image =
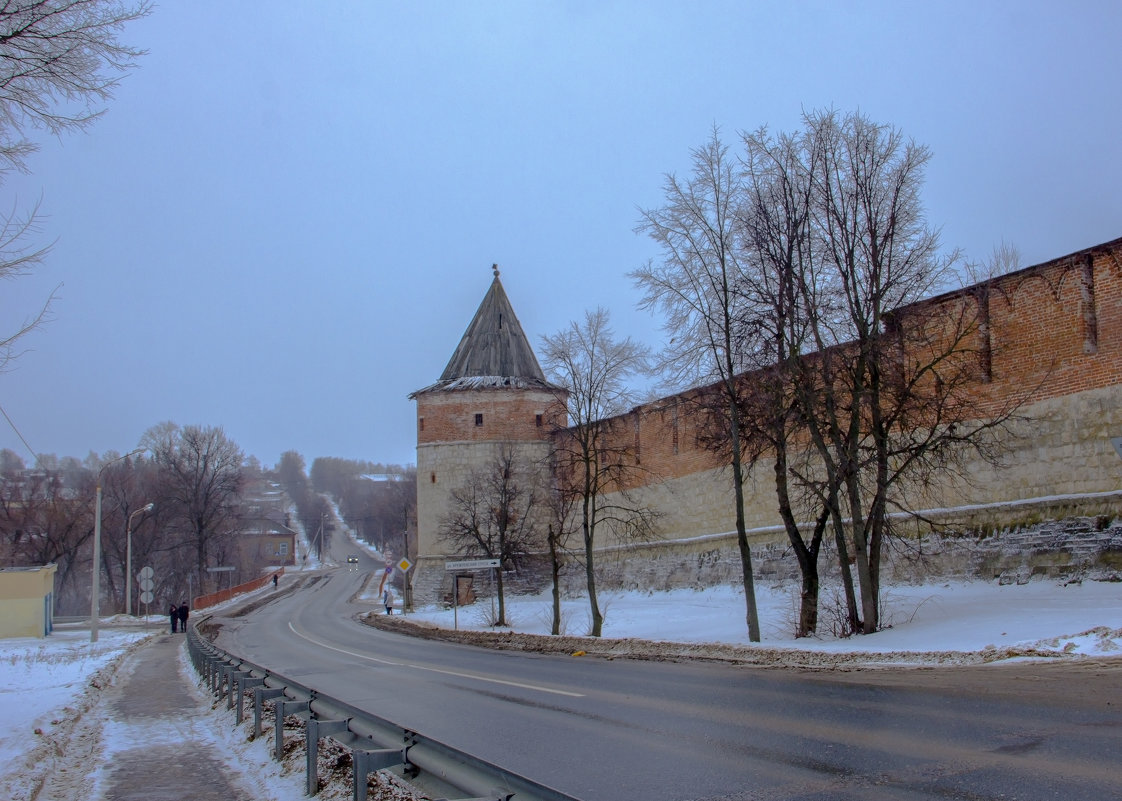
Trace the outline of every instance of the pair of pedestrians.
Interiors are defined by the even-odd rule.
[[[173,603],[169,608],[168,614],[170,619],[171,629],[171,633],[177,633],[177,625],[179,630],[186,634],[187,622],[189,615],[189,609],[185,601],[176,607]]]

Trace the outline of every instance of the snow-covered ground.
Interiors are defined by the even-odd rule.
[[[842,639],[827,635],[796,640],[792,635],[795,606],[794,587],[757,587],[764,647],[809,649],[832,653],[862,651],[874,656],[884,652],[973,652],[1015,646],[1009,654],[1021,659],[1026,651],[1065,657],[1122,657],[1122,583],[1084,581],[1077,585],[1035,580],[1027,584],[1002,586],[986,582],[952,582],[885,589],[884,614],[891,627],[875,635]],[[46,639],[21,638],[0,640],[0,696],[4,700],[0,720],[0,798],[29,799],[29,778],[35,775],[37,755],[61,747],[68,721],[87,713],[97,715],[99,694],[111,683],[116,660],[124,659],[150,632],[163,631],[163,618],[154,618],[147,631],[142,624],[118,629],[119,621],[105,620],[97,643],[90,644],[88,628],[60,629]],[[604,593],[605,638],[630,637],[671,642],[747,644],[742,593],[731,587],[661,593]],[[303,798],[302,776],[278,769],[267,757],[265,742],[244,743],[244,735],[232,731],[226,710],[211,711],[200,692],[200,706],[215,717],[215,726],[199,726],[192,731],[212,732],[213,743],[224,752],[246,748],[237,761],[248,782],[265,792],[260,798],[287,801]],[[508,599],[508,612],[514,632],[546,633],[549,627],[549,596]],[[489,629],[491,602],[485,593],[478,602],[455,613],[459,628]],[[565,600],[565,634],[580,635],[587,633],[587,600]],[[418,611],[412,618],[452,628],[454,611],[432,608]],[[829,591],[823,594],[822,631],[830,631],[833,599]]]
[[[887,628],[874,635],[844,638],[835,636],[843,602],[837,591],[827,588],[821,593],[818,636],[803,639],[794,636],[798,607],[798,586],[757,585],[757,604],[761,630],[761,646],[830,652],[974,652],[1015,646],[1074,654],[1119,655],[1122,642],[1122,583],[1099,581],[1063,584],[1043,579],[1021,584],[1000,585],[996,582],[962,581],[885,588],[881,601],[882,619]],[[743,588],[723,586],[705,589],[650,593],[601,593],[598,601],[604,617],[602,637],[693,643],[749,644]],[[494,605],[485,583],[475,604],[455,610],[427,606],[410,617],[446,628],[489,630],[494,619]],[[551,621],[551,600],[549,594],[506,599],[508,630],[531,634],[549,634]],[[591,617],[586,596],[562,601],[562,634],[581,636],[589,633]]]
[[[0,710],[0,798],[15,799],[30,798],[29,776],[34,776],[44,757],[64,745],[72,724],[95,705],[102,689],[109,684],[120,660],[150,634],[163,630],[163,618],[153,618],[150,627],[134,626],[125,629],[101,628],[97,643],[91,643],[89,629],[57,629],[48,638],[22,638],[0,639]]]

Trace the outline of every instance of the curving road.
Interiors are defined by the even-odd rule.
[[[379,565],[364,555],[358,564],[319,572],[247,616],[223,620],[219,645],[322,692],[587,801],[719,799],[1019,799],[1122,799],[1122,659],[1070,667],[1028,665],[946,670],[864,671],[838,675],[703,664],[588,659],[497,651],[409,638],[360,625],[353,617],[373,606],[350,601]]]

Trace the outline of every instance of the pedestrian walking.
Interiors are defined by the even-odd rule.
[[[174,603],[169,606],[169,613],[171,628],[171,633],[173,634],[177,633],[178,609]]]
[[[387,615],[392,615],[393,599],[394,597],[388,585],[383,592],[383,602]]]
[[[278,584],[278,576],[275,572],[272,577],[272,581],[274,588],[275,590]]]
[[[187,622],[189,614],[189,609],[185,601],[178,607],[177,614],[181,630],[185,635],[187,628]]]

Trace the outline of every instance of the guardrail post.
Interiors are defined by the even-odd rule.
[[[214,682],[214,698],[222,697],[223,687],[226,687],[226,674],[233,670],[233,665],[226,661],[222,661],[215,665]]]
[[[254,739],[258,738],[262,735],[261,722],[264,701],[277,698],[284,694],[284,688],[276,688],[256,687],[254,690]],[[274,711],[276,714],[276,705],[274,705]]]
[[[235,704],[235,699],[237,699],[239,710],[239,718],[240,716],[240,708],[241,704],[240,699],[237,695],[237,690],[242,679],[249,677],[250,673],[249,671],[235,669],[230,670],[229,681],[227,687],[227,709],[233,709]]]
[[[226,676],[226,709],[233,709],[233,684],[237,683],[240,672],[237,665],[227,665],[223,672]]]
[[[318,720],[314,718],[309,718],[306,729],[306,795],[311,796],[318,794],[318,742],[322,737],[347,730],[349,719],[331,720]]]
[[[310,705],[309,701],[294,701],[281,699],[276,702],[275,714],[276,718],[275,733],[275,743],[274,756],[277,761],[283,761],[284,726],[283,722],[285,715],[297,712],[310,710]]]
[[[372,750],[362,749],[352,749],[353,777],[353,801],[367,801],[368,795],[368,777],[370,773],[400,764],[404,764],[406,760],[404,749],[376,749]]]
[[[220,657],[215,654],[207,654],[205,660],[203,674],[205,684],[209,692],[214,693],[215,673],[217,669],[217,665],[220,661]]]
[[[257,687],[264,684],[264,678],[260,677],[253,677],[247,674],[240,678],[237,685],[236,723],[240,725],[243,719],[243,698],[244,692],[248,689]]]

